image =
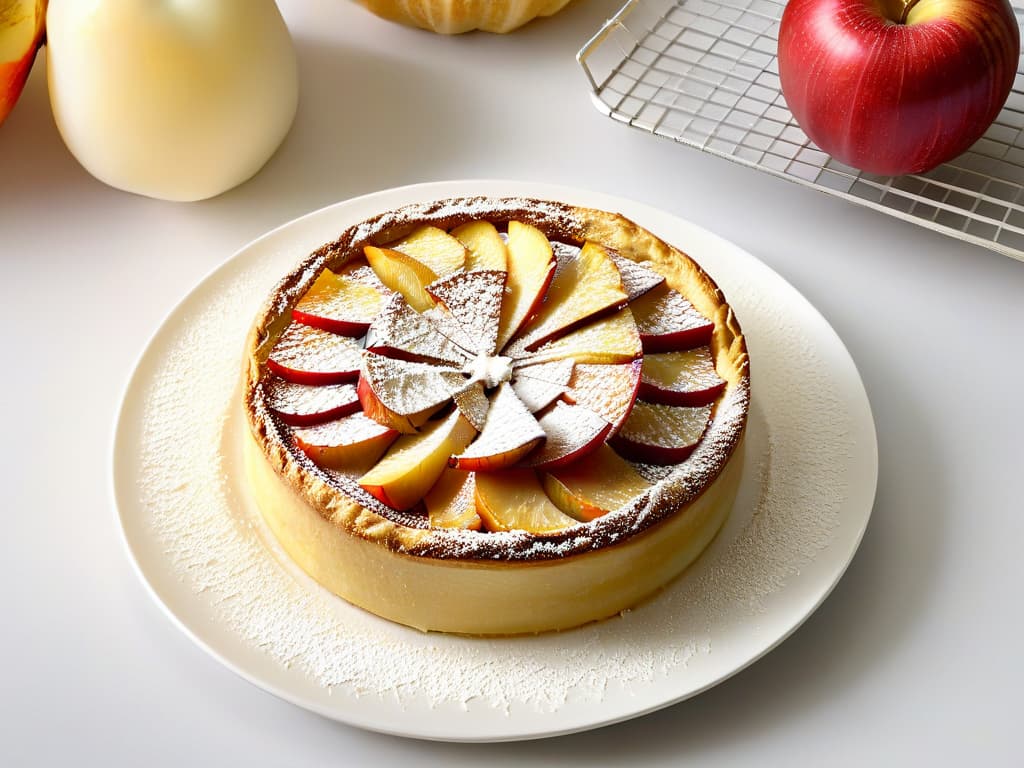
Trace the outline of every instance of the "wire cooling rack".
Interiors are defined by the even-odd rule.
[[[785,0],[630,0],[580,51],[577,57],[590,82],[596,106],[610,117],[634,127],[797,182],[1022,260],[1024,254],[1024,75],[1019,68],[1014,87],[1003,110],[984,136],[961,156],[925,174],[886,177],[863,173],[837,161],[814,146],[794,121],[781,95],[776,56],[778,29]],[[1014,6],[1019,21],[1024,11]]]

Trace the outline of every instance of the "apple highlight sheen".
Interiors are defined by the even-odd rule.
[[[1020,54],[1019,29],[1009,0],[789,0],[779,30],[778,59],[782,90],[790,110],[812,142],[841,162],[867,172],[891,175],[926,171],[966,151],[995,120],[1012,87]]]

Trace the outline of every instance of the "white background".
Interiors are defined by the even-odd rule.
[[[579,0],[560,14],[504,37],[481,34],[445,38],[383,22],[347,0],[281,0],[280,5],[297,44],[302,90],[296,123],[281,150],[255,179],[212,201],[170,204],[112,190],[91,178],[65,150],[50,117],[42,54],[21,100],[0,131],[0,298],[6,319],[0,385],[7,434],[0,451],[7,495],[0,572],[0,692],[0,765],[256,765],[447,764],[676,765],[688,760],[726,765],[846,765],[907,763],[1008,765],[1018,762],[1024,635],[1020,592],[1024,582],[1023,456],[1024,264],[619,125],[596,112],[574,55],[620,0]],[[245,683],[194,646],[150,600],[123,551],[110,489],[111,445],[119,400],[138,355],[163,318],[202,276],[255,236],[314,208],[379,189],[448,178],[505,178],[566,184],[635,199],[698,223],[749,250],[796,286],[836,328],[861,370],[879,429],[880,479],[874,514],[859,554],[832,596],[794,636],[748,670],[695,699],[643,718],[589,733],[532,743],[469,746],[426,743],[362,732],[305,712]]]

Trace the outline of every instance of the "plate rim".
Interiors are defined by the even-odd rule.
[[[163,613],[197,646],[247,682],[281,699],[332,720],[379,733],[426,740],[479,743],[547,738],[598,728],[639,717],[691,698],[729,679],[770,653],[807,621],[835,589],[852,562],[867,530],[877,493],[878,473],[877,432],[864,382],[847,347],[826,318],[787,280],[740,246],[676,214],[634,200],[569,186],[524,181],[467,179],[412,184],[377,191],[338,201],[281,223],[247,243],[202,275],[162,318],[136,358],[121,393],[110,450],[111,471],[108,475],[120,539],[132,568]],[[816,596],[782,631],[738,664],[701,685],[667,697],[657,697],[600,719],[584,717],[545,730],[506,728],[485,732],[445,733],[414,727],[409,719],[397,718],[401,728],[359,711],[359,707],[343,712],[297,693],[263,676],[257,675],[207,641],[169,603],[148,574],[129,531],[123,487],[131,480],[120,475],[125,471],[119,459],[129,438],[125,425],[131,410],[133,394],[142,384],[158,343],[173,330],[172,325],[186,303],[222,273],[240,265],[251,251],[319,219],[343,214],[345,210],[381,200],[402,198],[386,206],[392,208],[405,203],[481,194],[559,199],[611,210],[623,210],[629,218],[665,217],[697,235],[714,247],[741,255],[759,265],[802,301],[831,343],[830,351],[850,367],[859,397],[851,406],[864,410],[859,424],[870,438],[857,446],[868,453],[862,458],[871,469],[866,505],[848,549],[834,565],[827,583],[820,584]],[[550,719],[571,719],[564,710],[556,710]],[[503,725],[509,725],[516,717],[509,714]]]

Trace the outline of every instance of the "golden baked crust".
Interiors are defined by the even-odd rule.
[[[249,466],[264,514],[277,536],[303,568],[337,594],[382,616],[425,629],[484,634],[531,632],[570,626],[623,610],[676,575],[697,556],[725,519],[738,483],[739,461],[730,461],[739,450],[745,427],[750,393],[749,363],[745,341],[736,318],[714,281],[688,256],[621,215],[557,202],[526,199],[472,197],[420,204],[385,213],[346,229],[336,241],[322,246],[279,283],[254,325],[248,344],[243,401],[252,433]],[[362,255],[363,246],[391,243],[426,223],[446,230],[480,218],[501,225],[513,219],[536,226],[552,240],[577,245],[592,240],[633,261],[648,263],[715,325],[709,344],[717,373],[727,384],[714,406],[711,424],[694,453],[630,504],[587,523],[544,534],[515,531],[494,532],[430,528],[422,515],[395,511],[376,500],[349,477],[318,466],[293,444],[288,429],[269,412],[266,393],[266,360],[276,340],[291,320],[291,310],[325,268],[334,269]],[[490,591],[477,595],[478,606],[515,595],[515,576],[549,565],[591,575],[595,568],[645,568],[649,562],[650,574],[595,601],[560,613],[555,603],[580,586],[565,586],[546,612],[492,621],[463,613],[453,618],[439,618],[437,610],[415,609],[417,584],[432,565],[444,567],[433,572],[470,593],[481,572],[488,574]],[[382,596],[378,587],[364,589],[339,558],[365,562],[359,567],[409,573],[393,592]],[[612,582],[623,574],[609,574],[600,578]]]
[[[535,18],[553,15],[567,5],[570,0],[358,0],[368,9],[382,18],[444,34],[458,34],[477,29],[497,33],[506,33],[514,30]]]

